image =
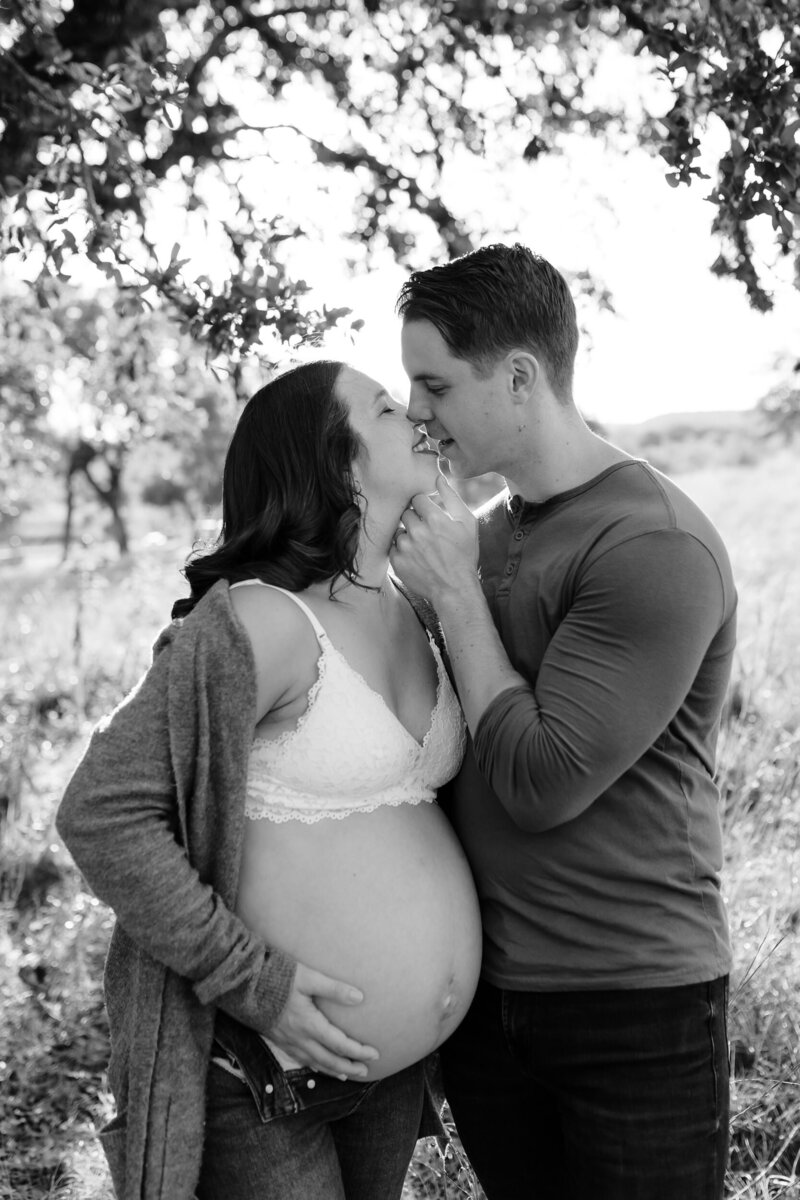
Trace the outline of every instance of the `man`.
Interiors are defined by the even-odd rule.
[[[411,276],[399,295],[404,365],[411,382],[409,420],[423,424],[457,479],[497,471],[509,486],[478,514],[477,522],[443,479],[440,504],[419,495],[405,515],[392,565],[407,585],[431,598],[442,623],[472,741],[455,787],[450,812],[475,874],[484,922],[484,968],[477,1000],[443,1053],[445,1087],[459,1132],[489,1200],[718,1200],[722,1195],[728,1136],[726,1009],[730,949],[718,877],[722,859],[717,790],[713,782],[715,742],[734,649],[736,596],[726,551],[711,523],[671,481],[591,432],[573,404],[572,377],[578,338],[573,300],[560,273],[525,247],[496,245]],[[665,340],[664,361],[653,366],[680,374],[679,349]]]

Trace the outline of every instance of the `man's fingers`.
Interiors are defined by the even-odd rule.
[[[402,518],[403,522],[407,524],[407,518],[421,520],[432,514],[441,512],[441,508],[432,497],[421,493],[414,496],[409,506],[404,512]]]
[[[445,510],[453,519],[463,520],[465,516],[472,517],[471,510],[443,475],[439,474],[437,478],[437,490]]]
[[[473,513],[441,473],[437,478],[437,495],[438,499],[422,493],[414,496],[410,506],[405,511],[402,518],[405,523],[408,515],[412,521],[415,516],[422,520],[434,518],[436,513],[443,513],[450,518],[461,523],[474,521]]]

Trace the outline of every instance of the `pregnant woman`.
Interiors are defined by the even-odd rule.
[[[464,724],[442,658],[435,617],[389,578],[388,557],[401,514],[415,494],[435,490],[437,457],[378,383],[340,363],[310,363],[269,382],[245,407],[229,448],[223,482],[223,530],[216,549],[188,564],[191,595],[157,643],[154,664],[129,698],[99,727],[63,798],[57,827],[89,882],[119,918],[106,965],[106,997],[112,1032],[110,1080],[119,1112],[102,1134],[118,1197],[151,1200],[386,1200],[399,1196],[415,1139],[436,1129],[422,1062],[457,1026],[472,999],[479,967],[481,923],[466,860],[434,797],[460,766]]]

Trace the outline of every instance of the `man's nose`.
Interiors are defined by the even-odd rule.
[[[429,409],[412,388],[409,398],[407,413],[407,419],[416,425],[425,423],[431,416]]]

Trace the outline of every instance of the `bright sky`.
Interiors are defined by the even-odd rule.
[[[616,315],[586,311],[592,346],[582,346],[576,374],[576,399],[585,413],[607,422],[636,422],[661,413],[750,408],[780,378],[777,362],[800,357],[800,294],[787,278],[775,291],[775,309],[767,315],[751,310],[741,285],[714,277],[708,268],[719,252],[708,231],[713,213],[700,187],[672,189],[665,183],[663,162],[638,151],[613,159],[598,145],[582,144],[574,158],[543,160],[533,169],[519,168],[515,185],[520,214],[517,237],[566,271],[593,270],[612,291]],[[406,272],[394,263],[348,281],[343,278],[334,247],[316,247],[298,260],[310,281],[319,282],[321,294],[349,303],[366,323],[357,348],[366,366],[401,393],[406,386],[398,354],[399,328],[391,310]],[[512,241],[506,220],[488,240]],[[487,212],[496,198],[486,195]]]
[[[509,146],[507,164],[479,163],[466,153],[445,171],[442,194],[452,210],[488,232],[485,241],[523,241],[567,272],[590,271],[612,291],[615,316],[586,305],[582,314],[590,336],[582,342],[576,375],[576,398],[584,413],[607,422],[636,422],[661,413],[750,408],[786,374],[786,365],[800,359],[800,291],[792,285],[792,260],[779,260],[767,217],[750,222],[767,285],[776,299],[773,311],[764,315],[750,308],[742,284],[713,276],[709,269],[720,248],[709,232],[715,209],[703,199],[713,186],[716,163],[729,144],[726,130],[712,119],[699,163],[711,179],[672,189],[664,179],[670,169],[663,160],[634,147],[626,153],[610,151],[599,139],[567,138],[564,153],[525,163]],[[406,273],[393,262],[350,280],[343,271],[344,243],[326,237],[297,253],[297,264],[329,303],[349,303],[366,323],[358,347],[366,366],[401,394],[407,386],[399,360],[399,331],[392,308]],[[592,80],[594,102],[616,105],[626,96],[635,109],[644,95],[653,115],[670,107],[671,97],[640,59],[611,44]],[[344,186],[323,200],[333,228],[347,228],[350,195]],[[292,98],[295,122],[306,128],[319,100],[297,91]],[[286,160],[303,155],[303,141],[287,133]],[[295,206],[307,198],[298,175],[291,193]],[[428,247],[420,246],[423,262]]]

